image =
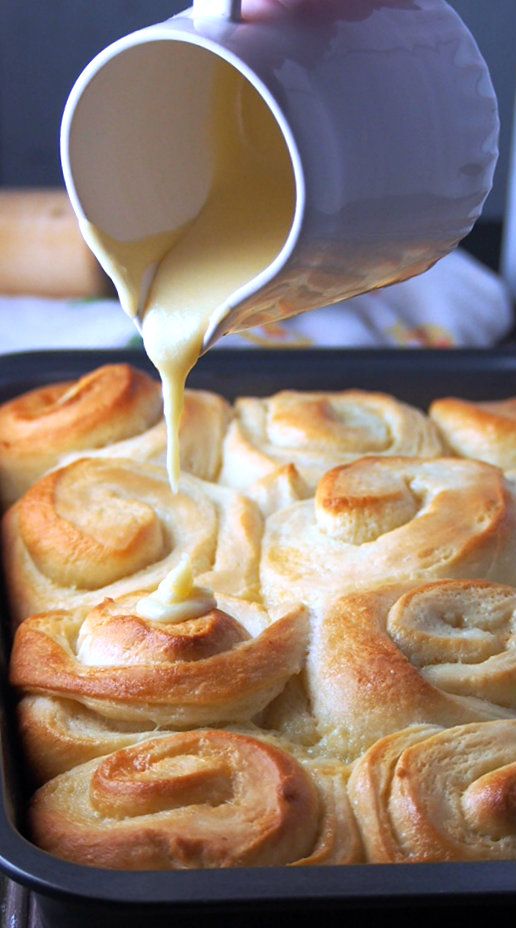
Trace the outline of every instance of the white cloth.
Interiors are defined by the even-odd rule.
[[[417,278],[329,307],[316,310],[268,327],[255,329],[245,334],[228,336],[219,343],[222,347],[300,347],[304,346],[343,347],[419,346],[424,347],[487,347],[496,343],[511,329],[513,322],[512,304],[508,291],[500,278],[460,249],[441,260],[434,268]],[[44,349],[127,347],[141,342],[132,323],[121,310],[116,300],[83,301],[57,301],[26,297],[0,297],[0,353]]]

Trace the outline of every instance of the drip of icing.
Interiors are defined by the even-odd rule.
[[[200,354],[204,338],[212,319],[219,319],[229,304],[231,295],[271,264],[285,243],[293,221],[295,202],[294,176],[288,149],[278,124],[264,100],[242,75],[220,59],[216,65],[213,86],[213,174],[210,192],[198,215],[179,229],[157,234],[136,242],[119,242],[84,220],[81,225],[84,237],[117,287],[122,306],[129,315],[143,317],[142,332],[146,350],[163,380],[164,410],[167,427],[167,464],[172,490],[177,490],[179,471],[179,426],[182,413],[185,381]]]
[[[185,554],[180,559],[177,564],[167,575],[154,592],[138,601],[135,612],[142,618],[156,622],[171,623],[178,623],[204,615],[216,607],[216,602],[212,593],[206,589],[194,585],[190,558]]]

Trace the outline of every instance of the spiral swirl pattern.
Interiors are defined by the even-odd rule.
[[[461,582],[450,581],[432,585],[406,593],[390,610],[387,623],[388,634],[400,649],[421,672],[425,679],[446,692],[468,697],[472,696],[509,708],[516,713],[516,589],[479,581]]]
[[[317,839],[320,812],[317,789],[303,769],[288,753],[256,739],[229,732],[209,730],[176,734],[147,741],[77,768],[54,779],[35,794],[30,811],[31,829],[35,842],[48,851],[69,860],[101,867],[131,869],[189,869],[238,866],[268,866],[285,864],[309,855]]]
[[[2,541],[12,611],[18,623],[11,660],[11,681],[21,697],[17,710],[22,741],[37,786],[29,817],[32,838],[50,853],[87,865],[135,870],[287,865],[297,867],[375,862],[516,859],[516,480],[503,469],[515,468],[516,400],[475,404],[447,398],[432,405],[432,419],[387,395],[354,390],[329,393],[283,392],[265,399],[240,399],[234,409],[216,394],[188,390],[180,433],[182,478],[178,495],[171,494],[164,465],[166,438],[158,383],[125,365],[110,365],[76,382],[43,388],[0,407],[0,482],[7,502],[24,492],[4,516]],[[445,448],[459,457],[438,458]]]
[[[208,867],[291,865],[297,867],[351,864],[363,860],[362,839],[346,792],[350,769],[337,762],[310,758],[287,742],[253,731],[202,731],[171,735],[163,735],[80,766],[55,778],[37,792],[31,806],[30,820],[35,840],[53,853],[81,863],[129,869],[180,869]]]
[[[134,722],[113,721],[95,712],[73,699],[44,695],[32,694],[24,696],[20,701],[17,710],[18,728],[24,755],[27,761],[29,778],[37,787],[59,774],[94,758],[105,755],[155,736],[155,724],[149,721],[147,729],[141,720]]]
[[[506,583],[515,582],[516,507],[509,484],[498,469],[478,462],[445,459],[425,460],[405,458],[383,459],[372,457],[330,471],[318,484],[315,499],[299,502],[268,517],[263,545],[261,576],[264,599],[270,607],[292,598],[307,603],[318,603],[350,591],[373,589],[388,583],[407,582],[414,585],[427,579],[443,577],[480,577]]]
[[[412,724],[431,723],[447,727],[483,720],[516,717],[516,651],[514,647],[516,589],[487,582],[451,580],[430,583],[404,593],[398,588],[385,588],[377,592],[349,595],[330,605],[315,622],[308,662],[308,686],[321,740],[319,748],[347,760],[354,759],[381,737]]]
[[[154,589],[184,553],[189,555],[195,576],[204,574],[203,583],[213,589],[252,599],[257,593],[259,555],[262,529],[261,518],[254,504],[230,490],[202,482],[188,475],[182,477],[179,494],[172,494],[165,470],[121,459],[82,459],[49,474],[36,483],[3,518],[3,534],[6,571],[14,620],[45,610],[95,605],[105,596],[116,598],[132,590]]]
[[[443,730],[432,726],[414,726],[380,740],[355,765],[349,784],[350,797],[363,837],[368,859],[377,863],[515,859],[516,855],[516,720],[476,723]]]
[[[516,399],[512,398],[499,401],[475,403],[460,399],[449,397],[435,401],[431,406],[430,415],[438,428],[447,446],[456,454],[462,457],[477,459],[498,466],[504,470],[516,469]]]
[[[5,508],[21,495],[43,473],[56,465],[64,455],[74,451],[101,447],[137,436],[144,442],[147,431],[151,431],[162,415],[161,387],[153,378],[125,364],[103,366],[76,381],[50,385],[20,396],[0,407],[0,501]]]
[[[388,395],[357,390],[335,392],[307,393],[284,391],[266,399],[249,398],[239,399],[235,406],[235,418],[230,426],[224,443],[221,482],[241,490],[248,488],[283,465],[294,464],[303,480],[313,489],[325,472],[336,465],[350,462],[365,455],[434,457],[442,453],[443,447],[435,427],[424,414]]]

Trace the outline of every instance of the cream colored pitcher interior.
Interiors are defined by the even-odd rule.
[[[115,283],[123,307],[128,314],[141,316],[145,349],[162,377],[168,440],[167,463],[172,488],[176,489],[179,473],[178,433],[186,377],[198,358],[209,323],[233,293],[270,265],[282,248],[293,224],[295,205],[295,184],[293,168],[284,137],[272,112],[259,93],[242,74],[226,62],[202,49],[194,49],[198,53],[209,57],[213,73],[209,114],[212,129],[206,135],[211,151],[211,182],[205,201],[193,219],[180,226],[137,241],[121,242],[86,221],[82,223],[83,235]],[[184,164],[177,184],[188,183],[188,164]],[[146,292],[146,275],[151,276],[155,273],[143,305],[141,294]]]

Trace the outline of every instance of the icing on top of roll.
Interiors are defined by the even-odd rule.
[[[246,78],[225,62],[217,59],[214,69],[212,110],[213,124],[209,138],[212,145],[212,179],[206,199],[198,214],[180,227],[150,236],[141,241],[119,242],[85,220],[81,224],[83,235],[105,269],[115,282],[123,308],[129,315],[142,317],[142,333],[146,351],[162,377],[167,430],[167,466],[172,488],[176,490],[179,473],[179,428],[186,378],[201,353],[204,337],[210,326],[224,315],[232,295],[269,266],[284,245],[293,221],[295,202],[295,185],[292,165],[284,137],[267,104]],[[185,164],[185,178],[177,183],[188,182],[188,170]]]
[[[196,618],[206,614],[216,607],[216,601],[212,593],[205,588],[194,586],[190,556],[184,553],[175,566],[161,582],[155,591],[139,600],[136,607],[136,614],[145,619],[157,622],[168,623],[177,623]]]

